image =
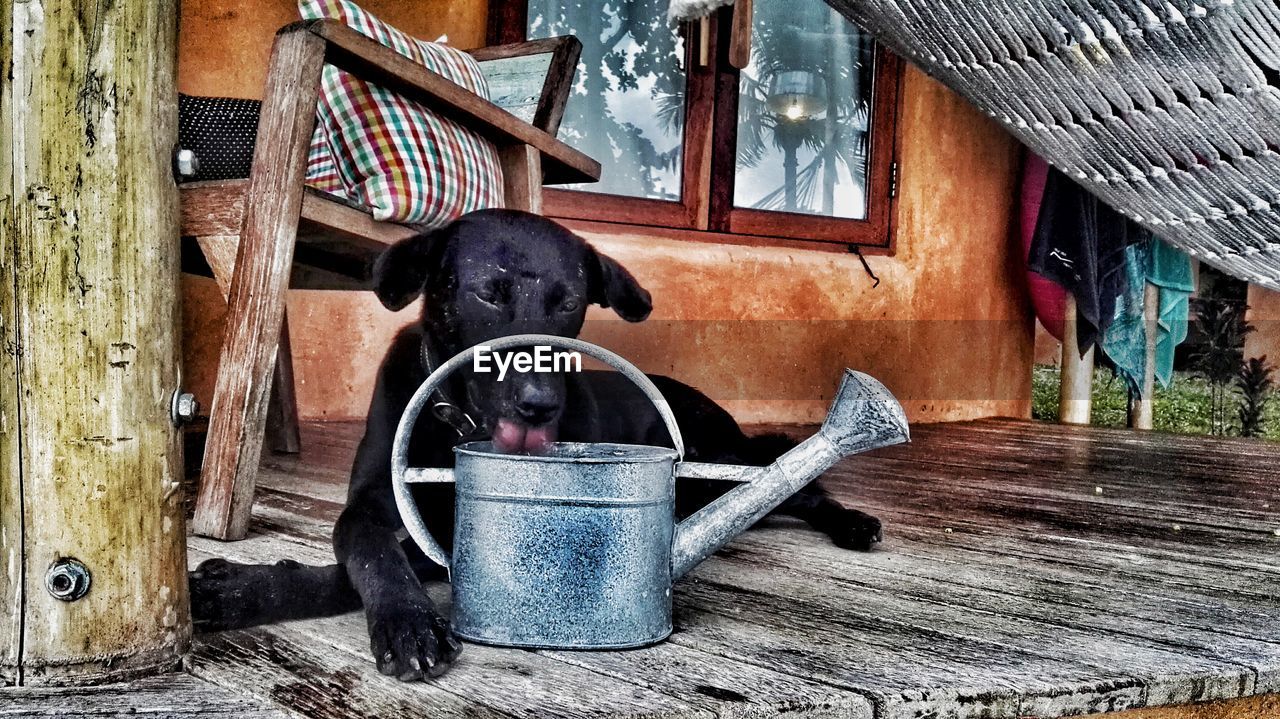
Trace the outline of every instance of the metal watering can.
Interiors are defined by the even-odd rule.
[[[569,649],[618,649],[645,646],[665,639],[672,631],[672,583],[843,457],[909,440],[908,426],[900,404],[879,381],[847,369],[833,404],[819,432],[766,467],[683,462],[684,447],[679,427],[665,398],[641,371],[614,353],[584,341],[530,333],[487,342],[492,351],[543,345],[575,351],[606,363],[634,382],[655,405],[671,436],[675,448],[618,444],[556,443],[542,456],[497,453],[490,442],[471,442],[455,447],[455,469],[411,468],[407,462],[409,440],[418,417],[436,386],[473,356],[474,347],[449,359],[427,378],[410,402],[397,428],[392,459],[394,496],[408,532],[428,557],[451,570],[454,634],[469,641],[504,646]],[[416,482],[456,482],[453,561],[430,535],[412,498],[410,485]],[[740,485],[680,523],[673,516],[676,477],[737,481]]]

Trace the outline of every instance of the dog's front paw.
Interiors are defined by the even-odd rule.
[[[825,527],[826,532],[837,546],[846,549],[861,551],[869,551],[873,545],[882,541],[883,535],[882,523],[878,518],[854,509],[844,509],[842,513]]]
[[[462,646],[452,634],[448,621],[438,613],[425,596],[398,599],[394,602],[371,607],[367,613],[372,651],[380,672],[407,682],[442,675],[456,659],[462,650]]]

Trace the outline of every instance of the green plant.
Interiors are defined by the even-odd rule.
[[[1204,340],[1191,357],[1193,371],[1210,384],[1210,422],[1212,433],[1216,435],[1225,434],[1228,426],[1227,401],[1230,385],[1235,381],[1243,362],[1243,349],[1246,336],[1255,329],[1244,317],[1248,306],[1241,302],[1211,296],[1200,299],[1196,305],[1196,322]]]
[[[1236,378],[1236,387],[1240,394],[1238,413],[1240,424],[1240,434],[1244,437],[1257,437],[1265,435],[1265,410],[1273,385],[1272,375],[1274,368],[1266,363],[1266,356],[1259,358],[1252,358],[1244,362]]]
[[[1211,434],[1210,409],[1210,384],[1201,377],[1178,370],[1170,387],[1155,387],[1155,428],[1159,431],[1201,435]],[[1114,381],[1107,370],[1099,369],[1095,374],[1093,388],[1095,407],[1092,424],[1096,426],[1125,427],[1124,405],[1126,392],[1123,383]],[[1058,417],[1058,398],[1060,378],[1058,367],[1038,366],[1033,370],[1032,391],[1032,419],[1057,422]],[[1280,442],[1280,401],[1268,401],[1262,409],[1261,438]]]

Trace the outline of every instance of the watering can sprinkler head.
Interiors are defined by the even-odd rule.
[[[890,391],[879,381],[867,374],[846,368],[828,414],[819,432],[834,445],[841,456],[845,457],[874,448],[903,443],[910,440],[908,423],[903,408]]]

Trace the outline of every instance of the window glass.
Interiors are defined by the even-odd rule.
[[[792,2],[755,2],[751,65],[741,73],[734,204],[739,207],[859,219],[866,219],[873,48],[872,38],[820,0],[796,0]]]
[[[573,34],[583,43],[583,52],[559,136],[561,140],[601,162],[603,169],[600,182],[572,188],[621,195],[669,200],[680,199],[685,88],[683,41],[666,19],[667,0],[529,0],[528,37],[532,39]]]

